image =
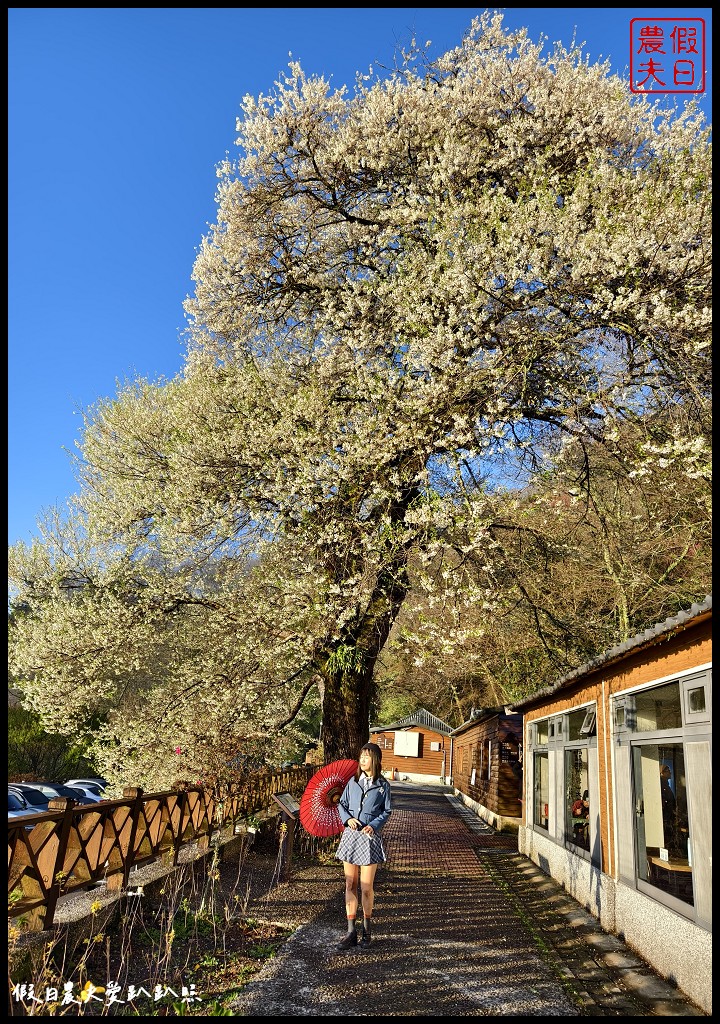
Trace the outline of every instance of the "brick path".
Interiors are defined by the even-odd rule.
[[[448,804],[449,814],[439,814],[436,809],[433,813],[395,809],[383,833],[383,837],[388,857],[387,868],[397,871],[431,871],[449,876],[472,877],[477,875],[479,867],[477,850],[517,850],[517,835],[497,833],[490,829],[484,832],[469,833],[467,827]]]

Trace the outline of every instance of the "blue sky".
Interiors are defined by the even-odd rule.
[[[236,157],[235,124],[243,95],[269,92],[292,54],[308,73],[323,73],[336,86],[353,86],[355,72],[392,65],[395,48],[415,35],[436,57],[458,43],[481,8],[128,8],[9,8],[8,468],[8,543],[31,539],[43,509],[64,503],[77,490],[68,453],[80,436],[81,410],[116,392],[116,383],[139,376],[153,380],[175,376],[183,364],[183,300],[192,291],[191,272],[198,244],[215,217],[216,164],[227,154]],[[584,42],[592,59],[610,58],[615,72],[627,77],[631,18],[705,18],[707,86],[703,107],[710,118],[711,8],[502,8],[507,27],[527,26],[532,38]]]

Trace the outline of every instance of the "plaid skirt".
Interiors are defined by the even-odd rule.
[[[383,863],[387,860],[380,833],[369,835],[359,830],[354,830],[346,826],[341,837],[335,856],[339,860],[360,866]]]

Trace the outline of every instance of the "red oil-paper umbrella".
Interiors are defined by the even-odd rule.
[[[358,761],[350,758],[333,762],[320,768],[310,779],[300,800],[299,817],[303,828],[313,836],[326,837],[338,834],[344,829],[337,806],[346,784],[357,773]]]

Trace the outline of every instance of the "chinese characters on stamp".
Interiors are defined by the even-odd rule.
[[[630,88],[632,92],[646,94],[683,93],[702,93],[705,88],[705,21],[701,18],[633,18],[630,23]]]

